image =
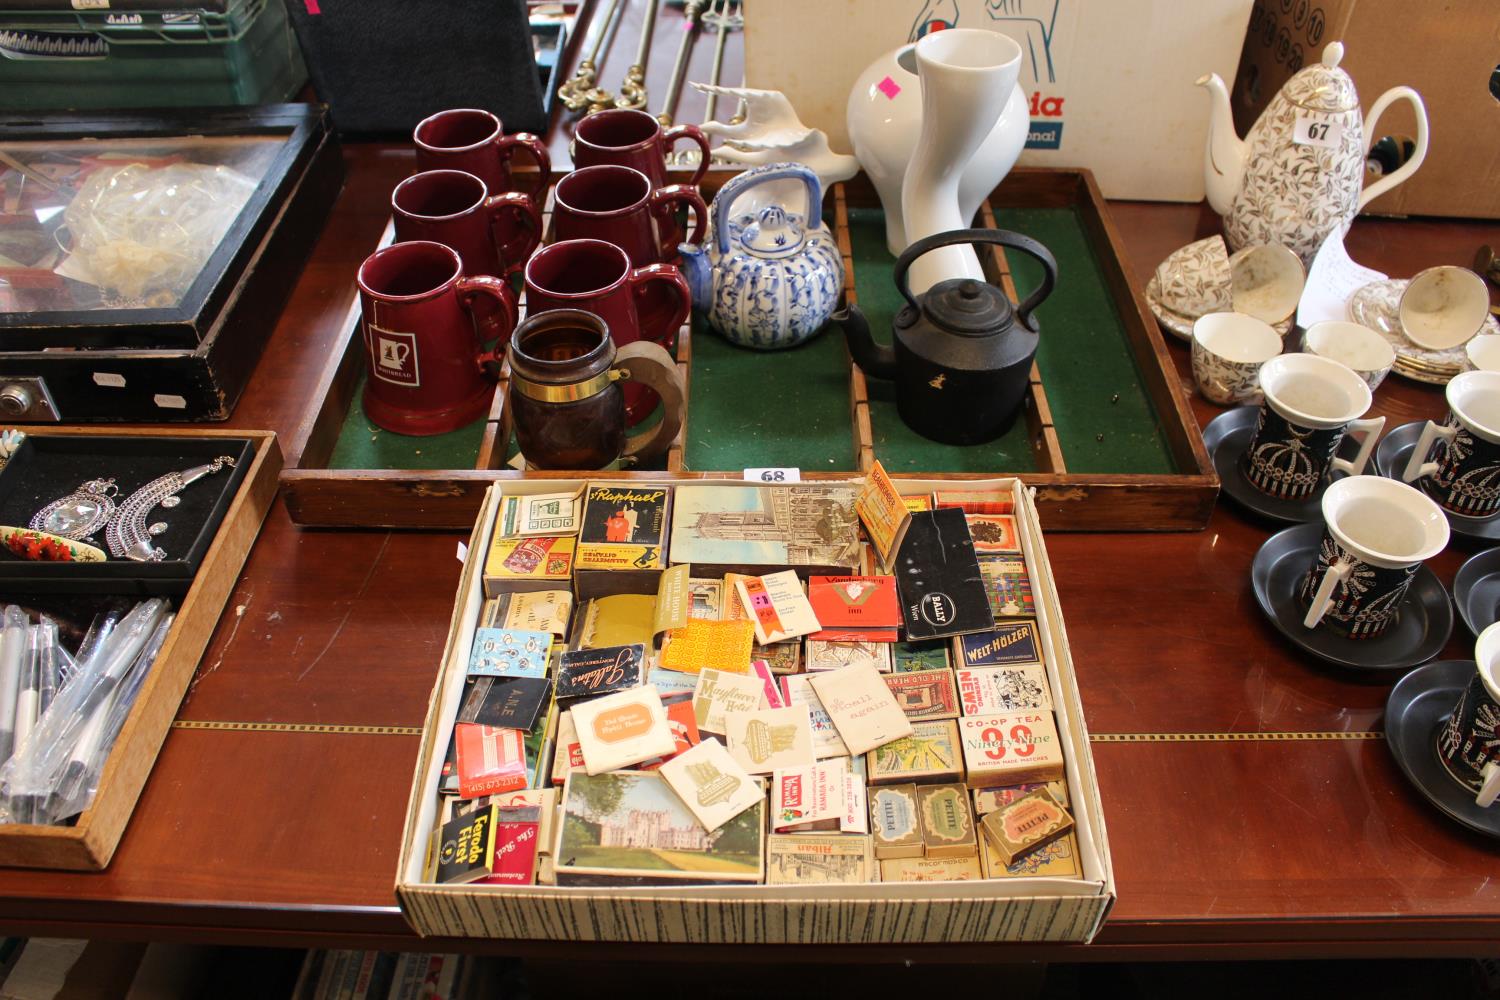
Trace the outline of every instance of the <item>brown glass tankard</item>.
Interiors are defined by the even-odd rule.
[[[508,401],[521,452],[531,466],[538,469],[594,470],[607,467],[623,456],[642,461],[665,452],[680,430],[684,407],[684,388],[671,356],[661,346],[640,340],[616,349],[605,322],[595,314],[575,309],[559,309],[531,315],[516,328],[508,349],[511,372]],[[641,382],[659,394],[664,404],[662,421],[648,431],[630,437],[626,433],[624,394],[618,382]]]

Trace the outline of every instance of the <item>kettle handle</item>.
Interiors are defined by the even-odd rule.
[[[1407,100],[1412,104],[1416,123],[1416,133],[1415,146],[1411,157],[1397,170],[1364,188],[1359,197],[1355,214],[1362,210],[1370,201],[1406,180],[1422,164],[1428,151],[1429,139],[1429,125],[1424,103],[1418,92],[1407,86],[1397,86],[1382,94],[1371,107],[1370,112],[1363,124],[1365,130],[1364,143],[1366,157],[1377,136],[1375,125],[1383,111],[1398,100]]]
[[[802,180],[807,194],[806,225],[810,228],[816,228],[822,213],[822,190],[817,174],[809,167],[794,161],[762,165],[738,174],[721,187],[712,202],[712,227],[720,256],[729,252],[728,229],[725,217],[733,203],[747,191],[764,183],[777,180]]]
[[[1017,315],[1027,329],[1036,330],[1029,316],[1053,290],[1057,275],[1057,264],[1049,250],[1040,243],[1022,234],[1000,229],[964,229],[935,234],[912,243],[900,256],[896,264],[893,276],[897,288],[913,309],[920,308],[909,287],[908,270],[915,260],[930,251],[951,245],[982,243],[1004,246],[1023,251],[1037,259],[1043,266],[1044,273],[1042,282],[1017,308]]]

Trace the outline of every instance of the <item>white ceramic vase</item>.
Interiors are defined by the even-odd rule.
[[[917,146],[902,181],[901,200],[906,239],[911,243],[938,234],[969,228],[973,215],[960,208],[959,191],[963,173],[999,119],[1016,87],[1022,54],[1019,44],[1007,36],[982,29],[949,29],[921,38],[915,48],[922,93],[922,122]],[[913,261],[909,273],[910,290],[917,296],[947,278],[985,280],[974,246],[961,244],[937,248]]]
[[[921,132],[922,102],[914,43],[889,50],[869,65],[855,81],[846,109],[847,129],[856,158],[877,189],[885,212],[887,247],[894,257],[909,245],[901,208],[901,185]],[[961,174],[958,199],[967,226],[981,203],[1013,167],[1026,142],[1030,125],[1029,110],[1024,90],[1014,81],[1003,111]]]

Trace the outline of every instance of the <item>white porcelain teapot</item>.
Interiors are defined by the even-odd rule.
[[[1212,72],[1196,81],[1211,93],[1210,129],[1205,154],[1205,178],[1209,204],[1224,217],[1226,239],[1231,250],[1264,243],[1278,243],[1294,250],[1308,267],[1325,238],[1351,221],[1368,202],[1406,180],[1422,163],[1428,148],[1428,122],[1421,96],[1408,86],[1395,87],[1378,97],[1364,122],[1353,81],[1339,65],[1345,49],[1335,41],[1325,48],[1320,62],[1296,72],[1271,101],[1242,142],[1234,132],[1228,92],[1222,79]],[[1410,101],[1415,111],[1417,135],[1413,154],[1399,169],[1362,189],[1366,160],[1380,114],[1391,104],[1402,99]]]

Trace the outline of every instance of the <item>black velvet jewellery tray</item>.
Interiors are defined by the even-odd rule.
[[[0,595],[23,593],[93,593],[179,595],[187,592],[253,459],[255,447],[250,439],[224,437],[46,436],[29,434],[0,473],[0,525],[26,527],[34,514],[48,504],[73,492],[88,480],[113,478],[118,489],[117,504],[144,485],[171,472],[182,472],[225,455],[235,463],[192,483],[176,494],[181,503],[169,509],[158,506],[147,514],[147,523],[165,522],[169,527],[153,541],[168,554],[161,562],[141,562],[110,557],[103,563],[40,562],[24,559],[0,548]],[[103,529],[85,541],[108,553]]]

